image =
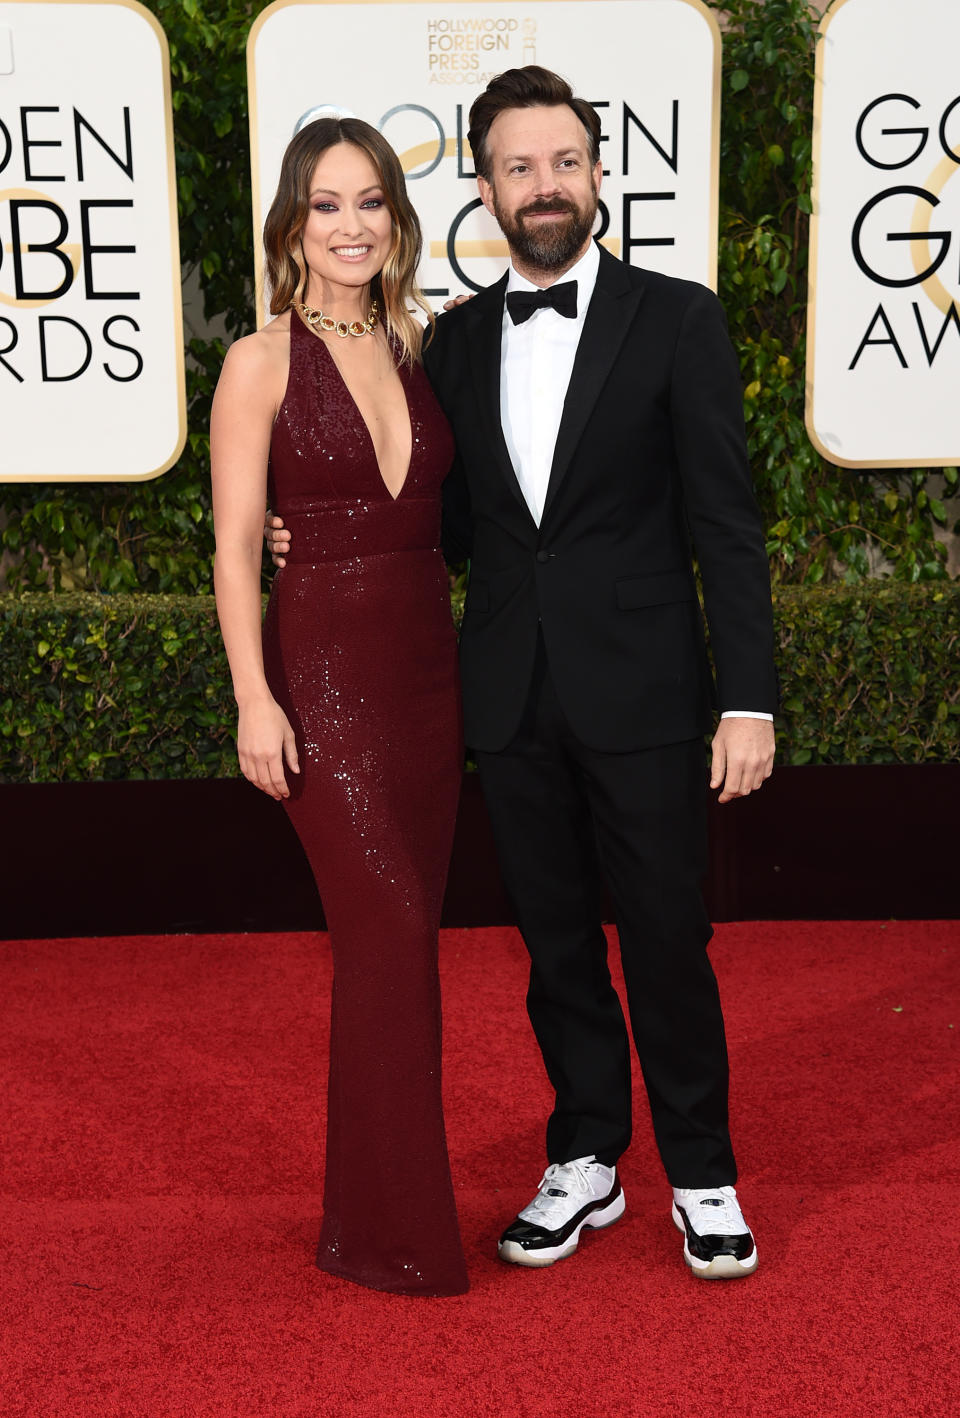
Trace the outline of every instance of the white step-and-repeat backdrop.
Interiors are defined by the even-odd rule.
[[[181,289],[167,40],[154,16],[132,0],[87,4],[61,0],[19,0],[0,4],[0,481],[141,480],[157,476],[177,461],[186,436]]]
[[[960,313],[960,0],[837,0],[821,25],[817,69],[808,355],[807,427],[814,445],[831,461],[850,467],[949,466],[960,462]]]
[[[258,17],[248,43],[254,222],[260,295],[260,232],[277,184],[282,153],[298,126],[328,106],[348,111],[381,130],[400,156],[425,234],[421,284],[438,304],[448,295],[479,289],[498,278],[507,263],[507,248],[495,222],[479,202],[466,135],[470,105],[494,74],[534,62],[564,75],[577,94],[595,105],[603,122],[601,239],[614,256],[713,285],[716,277],[720,61],[720,36],[714,16],[697,0],[545,0],[541,3],[477,3],[473,0],[440,0],[436,3],[314,3],[310,0],[278,0]]]

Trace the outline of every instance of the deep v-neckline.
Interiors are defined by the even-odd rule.
[[[352,392],[340,367],[324,339],[311,331],[298,311],[294,312],[302,327],[304,335],[322,346],[326,356],[355,409],[368,440],[379,479],[383,490],[392,503],[396,503],[402,495],[409,481],[412,465],[414,449],[413,424],[406,384],[398,370],[397,373],[400,383],[410,431],[410,453],[404,477],[395,496],[391,491],[384,477],[371,431],[356,399]]]

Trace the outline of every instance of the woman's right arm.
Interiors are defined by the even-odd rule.
[[[261,639],[261,552],[270,438],[284,379],[274,350],[260,334],[237,342],[227,354],[213,403],[211,422],[211,467],[216,550],[214,581],[219,619],[239,711],[238,756],[245,778],[276,799],[289,796],[283,759],[294,773],[299,771],[294,735],[288,720],[270,692],[264,672]]]

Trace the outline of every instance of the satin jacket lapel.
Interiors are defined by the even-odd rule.
[[[545,523],[581,436],[619,353],[643,294],[643,288],[632,282],[620,262],[601,250],[601,261],[596,283],[577,351],[560,422],[541,523]]]
[[[478,392],[483,424],[483,434],[489,441],[489,447],[500,470],[523,508],[529,512],[512,463],[503,434],[500,407],[500,379],[503,303],[507,280],[506,275],[476,298],[467,309],[475,310],[474,329],[469,351],[475,386]]]

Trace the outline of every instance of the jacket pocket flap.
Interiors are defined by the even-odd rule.
[[[689,575],[682,571],[619,578],[616,582],[616,595],[619,608],[627,610],[663,604],[693,600],[696,596],[695,587]]]

